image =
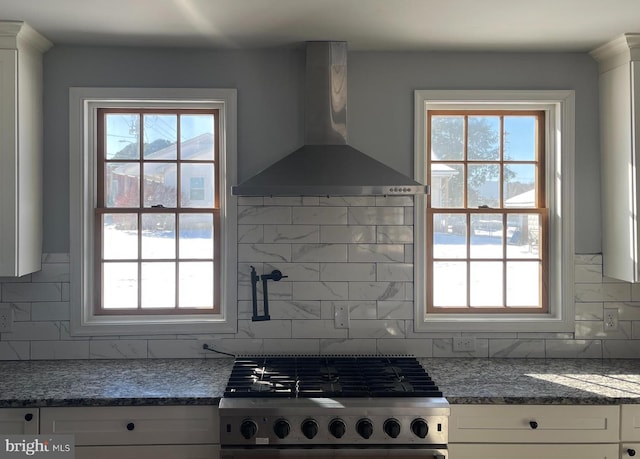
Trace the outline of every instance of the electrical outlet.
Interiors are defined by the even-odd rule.
[[[618,309],[604,309],[604,331],[614,331],[618,329]]]
[[[470,352],[475,351],[476,347],[476,337],[467,336],[463,337],[453,337],[453,351],[458,352]]]
[[[335,328],[348,329],[349,327],[349,309],[348,305],[335,305],[334,314]]]
[[[5,333],[12,332],[13,322],[13,309],[9,306],[0,306],[0,333]]]

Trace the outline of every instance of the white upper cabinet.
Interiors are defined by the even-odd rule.
[[[591,54],[599,65],[600,128],[602,221],[603,235],[603,275],[631,282],[640,282],[640,239],[638,233],[640,228],[638,220],[640,211],[640,171],[638,163],[640,156],[640,34],[625,34],[592,51]]]
[[[42,237],[42,54],[53,45],[24,22],[14,21],[0,21],[0,276],[20,276],[39,270],[41,266]]]

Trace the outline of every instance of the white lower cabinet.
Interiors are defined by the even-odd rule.
[[[620,453],[619,435],[620,429],[620,407],[584,405],[576,406],[552,405],[452,405],[449,427],[449,447],[450,459],[537,459],[541,457],[548,459],[618,459]]]
[[[34,435],[38,434],[39,416],[39,408],[2,408],[0,411],[0,434],[23,434]]]
[[[632,457],[640,457],[640,405],[621,405],[621,426],[620,430],[621,434],[621,448],[620,459],[628,459]]]
[[[42,408],[40,414],[40,434],[74,434],[77,459],[90,458],[147,459],[219,459],[219,425],[217,407],[213,406],[141,406],[139,407],[84,407]]]

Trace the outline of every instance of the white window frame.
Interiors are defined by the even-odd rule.
[[[231,185],[237,181],[237,93],[236,89],[180,88],[93,88],[76,87],[70,89],[70,274],[71,334],[82,336],[105,335],[145,335],[166,334],[233,333],[237,332],[237,207],[236,198],[231,195]],[[96,182],[97,108],[208,108],[220,110],[219,162],[220,172],[220,297],[221,309],[219,314],[115,316],[95,314],[92,301],[94,260],[93,245],[95,231],[93,215],[96,204]]]
[[[571,90],[537,90],[523,91],[477,90],[416,90],[414,94],[415,109],[414,156],[415,179],[421,183],[429,183],[426,174],[426,122],[428,110],[503,110],[508,109],[541,110],[545,112],[546,132],[546,196],[549,209],[549,310],[546,314],[463,314],[427,313],[426,256],[426,196],[417,196],[415,202],[414,284],[415,306],[414,328],[416,332],[575,332],[574,267],[574,188],[575,124],[575,92]]]

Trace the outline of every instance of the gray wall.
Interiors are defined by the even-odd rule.
[[[303,140],[302,110],[302,93],[304,73],[304,53],[297,49],[216,52],[202,50],[56,46],[45,55],[44,66],[45,116],[44,253],[65,253],[69,252],[68,139],[68,88],[74,86],[186,87],[232,87],[238,89],[239,179],[245,179],[301,144]],[[576,253],[598,253],[601,249],[599,174],[597,65],[587,54],[388,53],[373,52],[349,52],[349,135],[351,144],[404,173],[411,174],[413,169],[413,89],[574,89],[576,93]]]

